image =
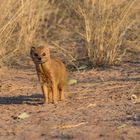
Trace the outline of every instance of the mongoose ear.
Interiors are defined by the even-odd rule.
[[[35,47],[33,46],[31,46],[31,50],[35,50]]]

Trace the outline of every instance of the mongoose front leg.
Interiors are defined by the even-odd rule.
[[[44,103],[48,103],[49,101],[49,92],[48,88],[44,83],[42,86],[42,90],[44,98]]]
[[[48,88],[47,86],[43,80],[43,75],[40,73],[36,73],[38,74],[38,78],[40,82],[42,91],[43,93],[44,103],[48,103],[48,91],[49,93]]]

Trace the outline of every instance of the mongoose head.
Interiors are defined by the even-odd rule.
[[[50,60],[50,53],[49,48],[45,47],[46,46],[42,46],[36,47],[32,46],[31,49],[30,53],[31,57],[35,64],[36,63],[44,63]]]

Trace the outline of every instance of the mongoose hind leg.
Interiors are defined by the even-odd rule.
[[[52,89],[51,90],[50,88],[48,97],[49,101],[47,102],[52,103],[53,103],[53,100]]]
[[[61,85],[59,85],[58,88],[58,100],[61,101],[65,99],[64,92],[64,87]]]

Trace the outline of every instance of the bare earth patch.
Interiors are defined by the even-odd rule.
[[[42,96],[40,87],[37,78],[36,73],[34,68],[26,68],[22,69],[14,68],[9,70],[5,68],[0,70],[1,77],[0,82],[0,139],[7,140],[53,140],[74,140],[93,140],[97,139],[102,140],[138,140],[140,136],[140,104],[139,100],[140,94],[140,61],[139,57],[134,61],[126,62],[120,66],[102,70],[93,69],[88,71],[72,72],[70,78],[77,79],[78,83],[74,85],[67,86],[65,93],[66,97],[66,101],[57,103],[56,105],[51,104],[45,105],[42,104]],[[19,119],[18,116],[24,112],[28,114],[29,116],[23,119]],[[131,101],[131,95],[136,95],[138,98],[136,102]]]

